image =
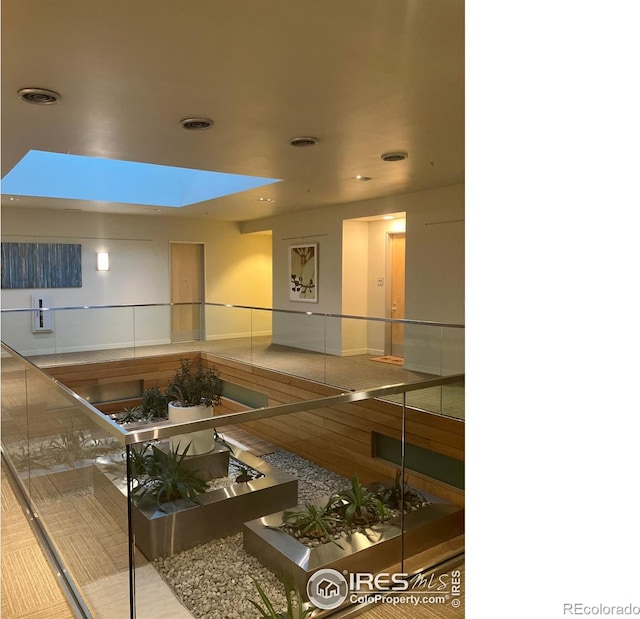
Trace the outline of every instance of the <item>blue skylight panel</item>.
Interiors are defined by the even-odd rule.
[[[2,180],[2,190],[3,194],[110,202],[169,207],[181,207],[279,182],[280,179],[275,179],[184,168],[31,150],[22,159]]]

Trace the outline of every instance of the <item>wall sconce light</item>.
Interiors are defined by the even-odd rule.
[[[109,253],[105,252],[97,252],[97,271],[109,271]]]

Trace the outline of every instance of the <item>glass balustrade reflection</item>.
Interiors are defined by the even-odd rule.
[[[126,502],[118,509],[108,512],[111,498],[101,479],[100,469],[126,477],[123,438],[121,434],[96,421],[96,414],[89,412],[36,368],[24,366],[21,373],[17,368],[18,360],[4,358],[3,363],[3,388],[9,388],[9,393],[3,393],[3,442],[8,438],[6,453],[28,495],[32,508],[52,547],[59,557],[92,616],[99,618],[129,618],[129,544]],[[15,388],[23,388],[24,400],[15,398]],[[20,437],[15,432],[16,426],[20,426]]]
[[[0,436],[2,440],[3,453],[10,461],[17,473],[21,477],[25,491],[29,494],[29,473],[32,467],[37,468],[37,453],[31,453],[28,429],[28,417],[26,379],[26,367],[3,348],[3,354],[0,362],[1,374],[1,390],[2,398]]]

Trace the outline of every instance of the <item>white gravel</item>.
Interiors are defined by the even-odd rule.
[[[257,619],[261,616],[249,600],[261,603],[260,597],[252,579],[257,580],[277,610],[284,610],[286,606],[283,584],[255,558],[244,551],[242,545],[242,533],[230,537],[214,540],[208,543],[172,556],[155,560],[153,564],[160,574],[195,617],[203,619]],[[299,481],[299,503],[303,504],[349,486],[349,480],[286,451],[279,451],[262,457],[270,464],[297,477]]]
[[[153,565],[195,617],[206,619],[251,619],[260,617],[258,612],[248,600],[261,601],[252,578],[257,580],[276,608],[281,610],[286,608],[284,589],[279,580],[254,557],[245,553],[242,547],[242,533],[230,537],[219,539],[167,558],[154,560]]]
[[[287,451],[278,451],[271,454],[261,456],[265,461],[274,466],[297,477],[298,481],[298,503],[303,504],[330,494],[350,487],[350,480],[333,472],[327,470],[313,463]]]

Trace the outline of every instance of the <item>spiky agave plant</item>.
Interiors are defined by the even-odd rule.
[[[412,489],[402,478],[400,468],[396,472],[394,485],[390,487],[380,485],[376,490],[385,506],[391,509],[402,509],[404,511],[408,511],[415,507],[423,506],[429,503],[417,491]]]
[[[273,604],[258,581],[254,578],[253,580],[262,601],[263,606],[252,600],[248,600],[260,613],[261,619],[305,619],[313,612],[313,608],[309,607],[305,608],[302,598],[297,587],[294,592],[295,596],[295,607],[293,603],[293,596],[291,591],[291,587],[285,584],[284,587],[287,606],[286,611],[277,612]]]
[[[162,511],[166,511],[161,504],[181,499],[189,499],[195,502],[196,497],[206,490],[207,482],[198,476],[195,472],[188,469],[184,466],[183,461],[189,448],[190,442],[181,454],[176,449],[165,453],[154,445],[151,446],[152,451],[149,458],[144,464],[146,468],[145,474],[138,479],[138,484],[132,493],[137,505],[153,504]]]
[[[365,525],[369,524],[375,520],[382,520],[387,516],[388,511],[378,494],[370,491],[360,484],[357,473],[354,473],[351,480],[351,488],[340,492],[334,493],[329,500],[329,506],[336,508],[344,505],[344,518],[348,524]]]
[[[313,537],[321,540],[324,539],[335,544],[342,549],[342,547],[333,537],[330,527],[339,522],[339,518],[333,515],[328,504],[323,507],[318,507],[312,504],[306,504],[302,510],[286,510],[283,512],[282,521],[284,525],[296,531],[302,536]]]

